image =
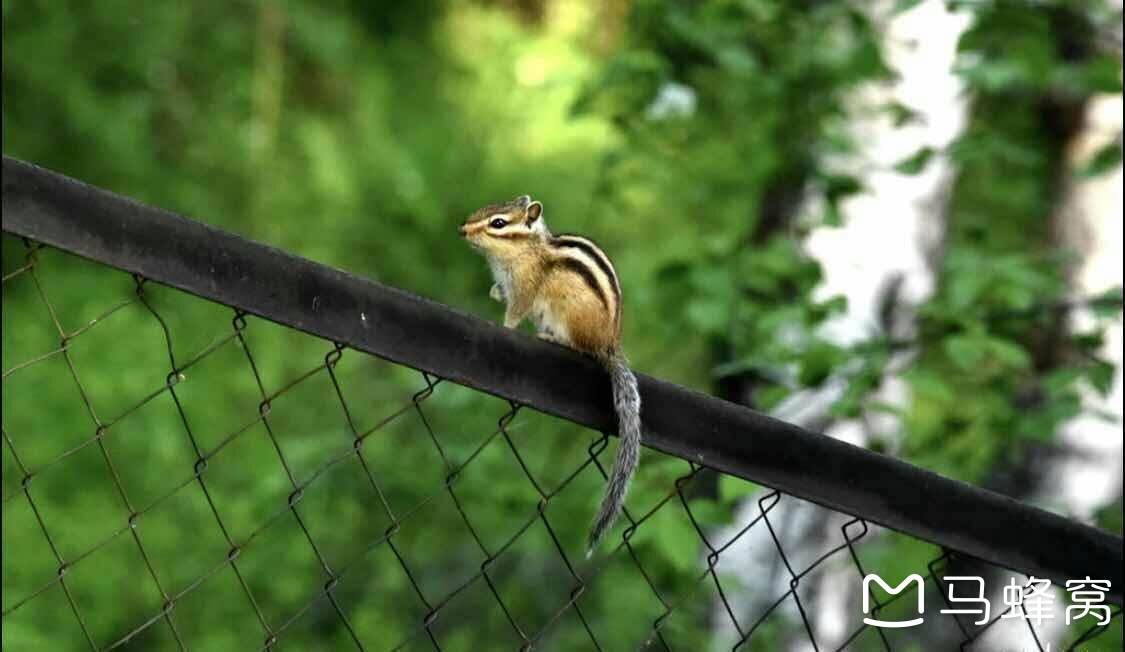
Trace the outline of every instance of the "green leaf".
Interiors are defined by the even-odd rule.
[[[1093,332],[1079,333],[1072,336],[1072,343],[1084,352],[1092,353],[1097,351],[1104,345],[1105,341],[1104,333],[1101,331],[1091,331]]]
[[[770,410],[774,408],[792,393],[788,388],[781,385],[771,385],[755,391],[754,396],[757,407],[763,410]]]
[[[989,92],[1002,92],[1015,86],[1032,85],[1039,80],[1030,70],[1026,62],[1008,59],[993,59],[966,64],[964,60],[959,61],[954,71],[966,80],[968,84]]]
[[[829,201],[826,206],[825,212],[823,217],[822,224],[829,227],[839,227],[843,225],[843,215],[840,210],[837,202]]]
[[[719,485],[718,489],[719,497],[722,502],[731,502],[739,500],[756,492],[761,487],[756,484],[735,476],[721,474],[719,477]]]
[[[1110,503],[1097,510],[1095,515],[1096,521],[1101,528],[1120,535],[1122,532],[1122,499],[1118,498],[1115,502]]]
[[[862,406],[858,400],[853,396],[849,395],[845,395],[833,403],[829,409],[829,414],[834,417],[842,419],[851,419],[858,418],[862,412]]]
[[[870,401],[867,405],[868,409],[874,412],[881,413],[893,416],[902,416],[905,412],[902,407],[883,401]]]
[[[708,499],[698,498],[690,501],[690,505],[691,511],[697,523],[705,527],[723,525],[730,523],[731,519],[731,511],[728,506]]]
[[[920,121],[921,117],[918,112],[903,104],[896,101],[891,101],[882,108],[891,116],[892,125],[896,128],[900,128],[910,123]]]
[[[634,541],[653,546],[670,565],[680,572],[690,571],[694,566],[694,555],[700,544],[699,536],[694,527],[681,510],[662,509],[657,512],[650,521],[649,532],[645,532],[644,527],[638,529]]]
[[[815,387],[821,385],[832,373],[836,367],[843,363],[846,351],[836,346],[823,342],[817,342],[806,351],[801,360],[802,364],[798,376],[798,382],[804,387]]]
[[[1076,380],[1081,377],[1083,370],[1073,367],[1064,367],[1053,371],[1044,376],[1042,380],[1042,387],[1049,397],[1060,395],[1070,390]]]
[[[1078,70],[1077,77],[1080,81],[1084,91],[1089,94],[1100,93],[1109,93],[1118,94],[1122,93],[1121,72],[1121,63],[1120,54],[1115,55],[1104,55],[1087,62]]]
[[[573,117],[588,114],[598,114],[609,117],[618,117],[637,114],[650,103],[667,77],[667,61],[658,53],[646,50],[628,50],[611,59],[600,75],[585,87],[571,105],[570,113]]]
[[[896,0],[895,4],[892,10],[892,14],[904,13],[912,9],[921,4],[922,0]]]
[[[895,171],[907,175],[914,175],[919,173],[925,168],[936,152],[932,147],[925,146],[910,156],[900,161],[893,166]]]
[[[988,352],[1006,366],[1022,369],[1030,368],[1031,360],[1030,356],[1024,348],[1018,344],[1010,340],[996,337],[988,337]]]
[[[964,370],[970,370],[980,365],[984,360],[987,354],[984,342],[980,337],[968,335],[955,335],[950,337],[943,342],[943,348],[953,363],[958,367]]]
[[[727,327],[729,311],[725,303],[711,299],[704,298],[689,303],[686,308],[686,315],[689,321],[698,332],[705,333],[722,333]]]
[[[1113,387],[1113,383],[1116,375],[1116,368],[1114,364],[1103,360],[1097,360],[1087,369],[1087,377],[1095,390],[1104,397],[1108,396]]]
[[[808,319],[807,323],[812,326],[818,325],[826,319],[833,316],[845,313],[848,305],[847,297],[843,295],[838,295],[822,302],[811,304],[808,309]]]
[[[720,49],[716,52],[716,57],[722,67],[729,72],[734,75],[742,77],[748,77],[759,70],[760,67],[758,63],[746,48],[741,46],[727,46]]]
[[[859,193],[863,190],[863,186],[860,180],[854,176],[846,175],[829,175],[824,178],[825,190],[825,195],[828,200],[834,202],[846,197]]]
[[[1077,173],[1081,178],[1091,178],[1103,175],[1114,170],[1122,164],[1122,148],[1120,138],[1117,141],[1106,145],[1099,149]]]
[[[1022,346],[1008,339],[982,334],[963,334],[949,337],[943,344],[946,353],[957,367],[967,371],[975,369],[990,361],[1015,369],[1025,369],[1031,365],[1030,357]]]
[[[1125,300],[1121,286],[1109,290],[1097,296],[1090,301],[1088,305],[1096,317],[1103,318],[1114,318],[1121,314]]]
[[[956,396],[954,390],[945,377],[931,370],[922,368],[915,368],[908,371],[905,375],[905,379],[909,382],[915,393],[928,399],[945,403],[952,402]]]

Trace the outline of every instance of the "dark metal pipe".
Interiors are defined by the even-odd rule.
[[[567,349],[538,340],[437,303],[282,251],[5,156],[3,160],[2,205],[4,230],[354,348],[600,430],[615,431],[608,381],[596,363]],[[646,445],[1025,574],[1049,578],[1058,584],[1088,576],[1113,581],[1112,600],[1121,604],[1122,538],[1009,498],[801,428],[754,411],[655,378],[639,375]]]

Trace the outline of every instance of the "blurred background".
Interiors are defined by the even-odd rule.
[[[589,235],[613,258],[624,288],[624,345],[636,368],[1118,533],[1121,529],[1122,187],[1121,5],[1117,0],[831,1],[534,0],[379,2],[3,2],[3,152],[295,253],[498,321],[487,265],[453,231],[476,207],[527,193],[542,201],[552,229]],[[93,433],[64,363],[52,361],[4,379],[4,497],[20,490],[12,445],[32,468]],[[134,305],[90,333],[101,341],[72,352],[99,410],[111,414],[162,383],[168,368],[162,338],[143,306]],[[91,546],[124,513],[100,456],[87,448],[35,495],[68,556]],[[73,579],[75,596],[101,641],[123,636],[154,603],[134,551],[107,550],[94,573]],[[411,588],[384,550],[343,599],[367,639],[391,645],[412,633],[422,612]],[[272,537],[242,563],[266,615],[283,621],[318,585],[318,569],[297,533]],[[189,474],[192,462],[173,410],[144,410],[112,444],[125,482],[136,495],[152,490],[161,460]],[[193,497],[144,530],[176,587],[226,555],[205,502]],[[63,323],[78,326],[134,292],[130,278],[48,251],[41,280]],[[605,649],[632,649],[661,609],[624,561],[583,604]],[[230,577],[210,597],[176,609],[193,649],[254,649],[265,637]],[[211,363],[206,382],[187,401],[212,442],[257,411],[258,387],[238,355]],[[225,513],[248,530],[287,489],[267,439],[238,452],[242,472],[215,479]],[[33,515],[22,499],[4,503],[4,601],[31,593],[55,573]],[[334,478],[317,499],[325,535],[345,558],[385,529],[358,475]],[[4,649],[83,649],[87,645],[57,589],[4,618]],[[530,622],[543,622],[554,610],[551,539],[525,540],[496,578]],[[502,531],[537,498],[500,454],[481,457],[485,472],[464,482],[473,517]],[[4,370],[58,344],[34,283],[4,284]],[[671,519],[634,540],[660,585],[672,593],[694,576],[704,550],[686,519]],[[342,368],[359,420],[369,422],[425,385],[416,374],[353,355]],[[456,457],[491,428],[507,406],[466,390],[446,386],[428,415]],[[343,444],[345,425],[312,394],[276,416],[284,447],[297,468],[323,458],[326,440]],[[411,420],[379,443],[401,471],[388,479],[392,503],[409,504],[438,486],[443,473]],[[403,530],[403,546],[434,583],[473,562],[459,521],[435,514],[422,531]],[[326,344],[258,321],[251,329],[264,382],[276,387],[323,359]],[[151,301],[178,326],[177,352],[190,357],[230,331],[230,311],[155,287]],[[534,470],[549,475],[585,455],[589,433],[534,415],[523,433]],[[510,649],[504,613],[465,604],[443,622],[443,650]],[[756,538],[724,572],[740,611],[760,612],[780,561]],[[742,521],[758,490],[747,482],[713,479],[694,499],[716,532]],[[706,595],[673,635],[688,649],[725,649],[737,638]],[[884,533],[865,552],[887,579],[922,569],[936,549]],[[859,614],[858,596],[827,579],[819,586],[817,634],[831,641]],[[603,485],[587,473],[555,522],[575,552]],[[350,640],[337,619],[313,610],[285,640],[289,649],[336,649]],[[641,508],[666,488],[684,464],[648,453],[629,504]],[[786,536],[811,546],[828,537],[825,513],[794,505]],[[793,615],[779,614],[762,649],[812,649]],[[562,621],[549,649],[586,649],[580,622]],[[24,264],[24,244],[4,237],[4,274]],[[165,649],[172,640],[152,628],[133,648]],[[912,649],[943,649],[939,633],[919,633]],[[1121,620],[1096,645],[1121,649]],[[1064,637],[1058,622],[1044,636]]]

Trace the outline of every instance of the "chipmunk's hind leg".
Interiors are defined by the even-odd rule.
[[[566,346],[571,346],[569,333],[565,322],[558,316],[550,303],[542,302],[536,305],[532,313],[532,318],[536,327],[537,335],[540,339]]]

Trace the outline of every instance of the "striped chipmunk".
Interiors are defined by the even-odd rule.
[[[620,443],[603,500],[589,536],[587,558],[620,513],[630,480],[638,464],[641,437],[640,398],[636,380],[621,350],[621,295],[617,276],[606,254],[588,239],[572,235],[552,235],[544,222],[542,204],[525,195],[509,202],[485,206],[472,214],[459,229],[463,237],[486,257],[496,279],[489,296],[506,304],[504,326],[515,329],[527,317],[534,323],[540,338],[572,348],[595,358],[606,368],[611,380],[614,406],[619,424]]]

